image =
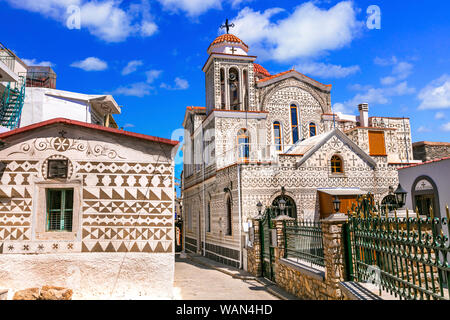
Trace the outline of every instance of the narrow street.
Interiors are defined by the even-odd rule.
[[[221,272],[213,268],[193,261],[187,258],[181,258],[177,255],[176,259],[175,270],[174,295],[176,300],[280,300],[266,290],[264,285],[255,280],[247,280],[237,279],[227,274]]]

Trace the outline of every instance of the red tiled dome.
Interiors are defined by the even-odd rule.
[[[209,47],[209,48],[214,45],[217,44],[228,42],[229,43],[236,43],[243,44],[247,49],[248,51],[248,46],[240,39],[234,35],[230,34],[225,34],[218,36],[211,44]]]

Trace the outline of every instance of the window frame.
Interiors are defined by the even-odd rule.
[[[309,127],[309,136],[312,137],[313,137],[317,135],[317,126],[314,122],[310,122]],[[314,132],[313,136],[311,133],[311,129],[314,128]]]
[[[273,130],[274,142],[276,150],[277,151],[282,151],[283,147],[282,135],[282,131],[281,122],[279,121],[274,121],[273,124]],[[276,126],[278,126],[279,134],[279,135],[277,138],[276,133]],[[278,145],[277,140],[279,140],[279,144]]]
[[[330,160],[330,164],[331,174],[334,175],[343,175],[344,173],[344,163],[342,157],[341,157],[338,155],[334,154],[331,158]],[[334,160],[332,159],[337,158],[339,161],[340,166],[339,167],[335,167],[333,163]],[[340,168],[340,172],[334,171],[336,168]]]
[[[293,144],[295,144],[299,141],[300,141],[299,116],[298,111],[298,107],[296,104],[292,103],[290,106],[290,116],[291,122],[292,140]],[[297,124],[294,124],[293,113],[293,109],[295,109],[296,123]],[[295,139],[294,134],[295,131],[297,135],[297,139]]]
[[[73,188],[60,188],[56,189],[52,188],[47,188],[46,191],[46,227],[45,232],[73,232],[74,207],[74,194],[75,192]],[[60,209],[50,209],[51,195],[54,191],[54,193],[58,192],[61,194],[60,199]],[[56,212],[53,214],[58,214],[57,211],[59,211],[59,224],[59,229],[51,229],[50,227],[51,221],[50,217],[52,213],[51,210]],[[71,209],[66,208],[67,203],[66,202],[66,197],[68,192],[72,192],[72,202]],[[65,220],[67,212],[70,212],[70,230],[67,228],[66,230],[66,222]]]
[[[236,137],[237,141],[238,151],[238,160],[246,162],[249,161],[250,155],[250,136],[247,129],[245,128],[241,128],[237,133]],[[242,143],[240,142],[241,138],[246,140],[248,142]],[[242,154],[241,145],[244,145],[244,154]]]

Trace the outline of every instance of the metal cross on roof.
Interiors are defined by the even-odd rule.
[[[227,35],[229,33],[229,29],[235,27],[234,23],[229,24],[229,20],[227,18],[225,24],[220,27],[222,29],[226,28]]]

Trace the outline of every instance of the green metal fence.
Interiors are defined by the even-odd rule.
[[[410,300],[414,299],[423,300],[449,300],[450,274],[449,260],[450,256],[449,233],[449,211],[447,206],[447,217],[441,218],[426,218],[420,217],[418,213],[414,213],[414,217],[407,212],[405,218],[398,218],[396,212],[394,217],[383,214],[381,209],[367,210],[364,214],[357,212],[349,218],[349,238],[351,245],[351,256],[349,268],[352,280],[363,282],[375,282],[384,291],[400,299]],[[373,273],[379,274],[374,277]]]
[[[284,258],[295,260],[298,262],[310,264],[313,266],[324,267],[325,265],[323,245],[323,235],[320,222],[306,221],[286,221],[284,226],[285,248]]]

